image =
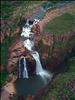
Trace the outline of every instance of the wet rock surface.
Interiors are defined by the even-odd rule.
[[[28,74],[28,76],[31,76],[35,74],[35,72],[36,66],[35,68],[36,64],[36,63],[34,59],[30,60],[27,58],[26,57],[26,62]]]

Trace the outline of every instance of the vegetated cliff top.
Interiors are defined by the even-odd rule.
[[[54,34],[59,35],[70,32],[75,32],[75,27],[74,29],[75,25],[75,15],[73,15],[69,13],[66,13],[62,15],[58,17],[57,17],[49,22],[48,23],[44,29],[44,32],[50,33]]]

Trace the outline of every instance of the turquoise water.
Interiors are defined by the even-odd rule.
[[[41,5],[41,7],[38,12],[35,12],[37,13],[33,15],[35,20],[36,19],[42,20],[45,15],[46,11],[50,9],[63,7],[68,3],[73,3],[69,1],[56,1],[52,2],[48,1],[44,3]],[[55,2],[57,3],[54,3]]]
[[[18,97],[20,96],[27,97],[25,96],[30,95],[35,96],[38,92],[39,90],[43,88],[43,87],[47,84],[43,82],[45,81],[41,78],[42,77],[38,75],[39,76],[35,75],[37,76],[34,76],[28,79],[17,79],[16,84],[15,82],[16,88],[16,93],[17,93],[15,98],[14,99],[14,100],[18,100]]]

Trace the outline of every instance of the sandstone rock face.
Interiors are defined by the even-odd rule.
[[[15,39],[9,49],[9,51],[8,55],[9,53],[8,57],[8,61],[7,70],[10,72],[14,71],[15,70],[16,70],[17,63],[19,59],[19,58],[23,53],[25,51],[25,47],[24,49],[23,46],[21,42],[23,42],[19,39],[21,38],[16,38],[18,39]]]
[[[63,34],[61,37],[61,35],[59,36],[48,34],[43,34],[43,35],[39,42],[38,41],[38,45],[36,47],[38,52],[39,52],[41,59],[44,64],[45,61],[46,63],[45,64],[45,68],[53,72],[55,72],[58,68],[56,67],[59,67],[59,70],[61,68],[62,69],[60,65],[65,64],[63,63],[65,58],[66,58],[67,53],[71,53],[72,51],[72,49],[74,45],[74,44],[73,42],[70,46],[68,43],[71,39],[73,37],[75,37],[75,33],[65,33],[67,34]],[[62,47],[64,48],[58,47],[56,47],[55,44],[57,42],[63,42],[61,43],[65,42],[67,43]],[[44,62],[43,61],[44,59]]]
[[[47,33],[43,36],[42,40],[44,45],[50,46],[53,45],[53,35],[48,35]]]
[[[27,61],[27,65],[31,67],[27,70],[30,72],[30,75],[33,71],[34,73],[35,67],[35,62],[33,58],[30,54],[28,50],[23,46],[23,41],[19,35],[18,35],[14,41],[13,42],[9,49],[8,61],[7,70],[10,72],[14,72],[12,71],[17,70],[17,66],[16,68],[17,64],[17,63],[19,59],[22,55],[25,56],[25,57]],[[39,25],[34,25],[36,26],[32,28],[32,32],[34,32],[34,39],[36,43],[35,44],[39,41],[40,37],[40,30]],[[21,33],[21,28],[18,27],[16,31],[17,33]],[[36,47],[32,48],[35,49],[35,48]]]
[[[67,33],[59,36],[53,35],[49,33],[40,33],[40,28],[38,24],[36,25],[32,28],[32,32],[34,32],[35,33],[33,39],[34,37],[35,45],[33,49],[35,49],[40,55],[42,64],[44,65],[44,68],[48,69],[53,71],[55,68],[56,67],[62,63],[64,59],[64,57],[66,53],[68,50],[67,48],[66,50],[66,45],[63,49],[57,48],[56,48],[54,44],[58,41],[58,42],[62,41],[60,42],[68,41],[75,33]],[[30,55],[29,51],[25,48],[24,49],[23,42],[20,37],[19,35],[14,41],[12,45],[10,46],[9,50],[8,63],[7,68],[9,72],[14,72],[12,71],[17,70],[17,63],[19,59],[22,55],[26,57],[28,66],[32,66],[27,70],[29,70],[31,74],[32,72],[36,73],[34,72],[35,68],[35,61],[31,55]],[[68,47],[70,51],[71,48]],[[45,66],[44,64],[45,62]]]
[[[18,25],[16,29],[16,34],[20,34],[21,33],[21,29]]]
[[[35,33],[36,37],[38,35],[40,35],[40,28],[38,24],[34,25],[36,26],[33,26],[31,31],[34,33]]]
[[[25,56],[25,57],[27,61],[28,71],[30,74],[31,75],[33,73],[35,73],[35,65],[36,67],[35,63],[36,65],[35,61],[28,50],[23,46],[23,42],[20,36],[18,36],[13,42],[9,49],[8,62],[7,69],[9,73],[16,71],[17,71],[18,67],[17,64],[21,56]]]

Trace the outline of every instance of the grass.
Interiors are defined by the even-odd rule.
[[[67,12],[75,16],[75,4],[69,9],[68,10]]]
[[[75,72],[75,57],[71,57],[73,58],[69,59],[69,63],[68,64],[69,68],[68,72]]]
[[[73,32],[71,31],[75,31],[75,27],[74,29],[75,25],[75,16],[68,13],[66,13],[62,15],[49,22],[44,29],[44,32],[46,32],[58,35],[66,33],[70,31]]]

